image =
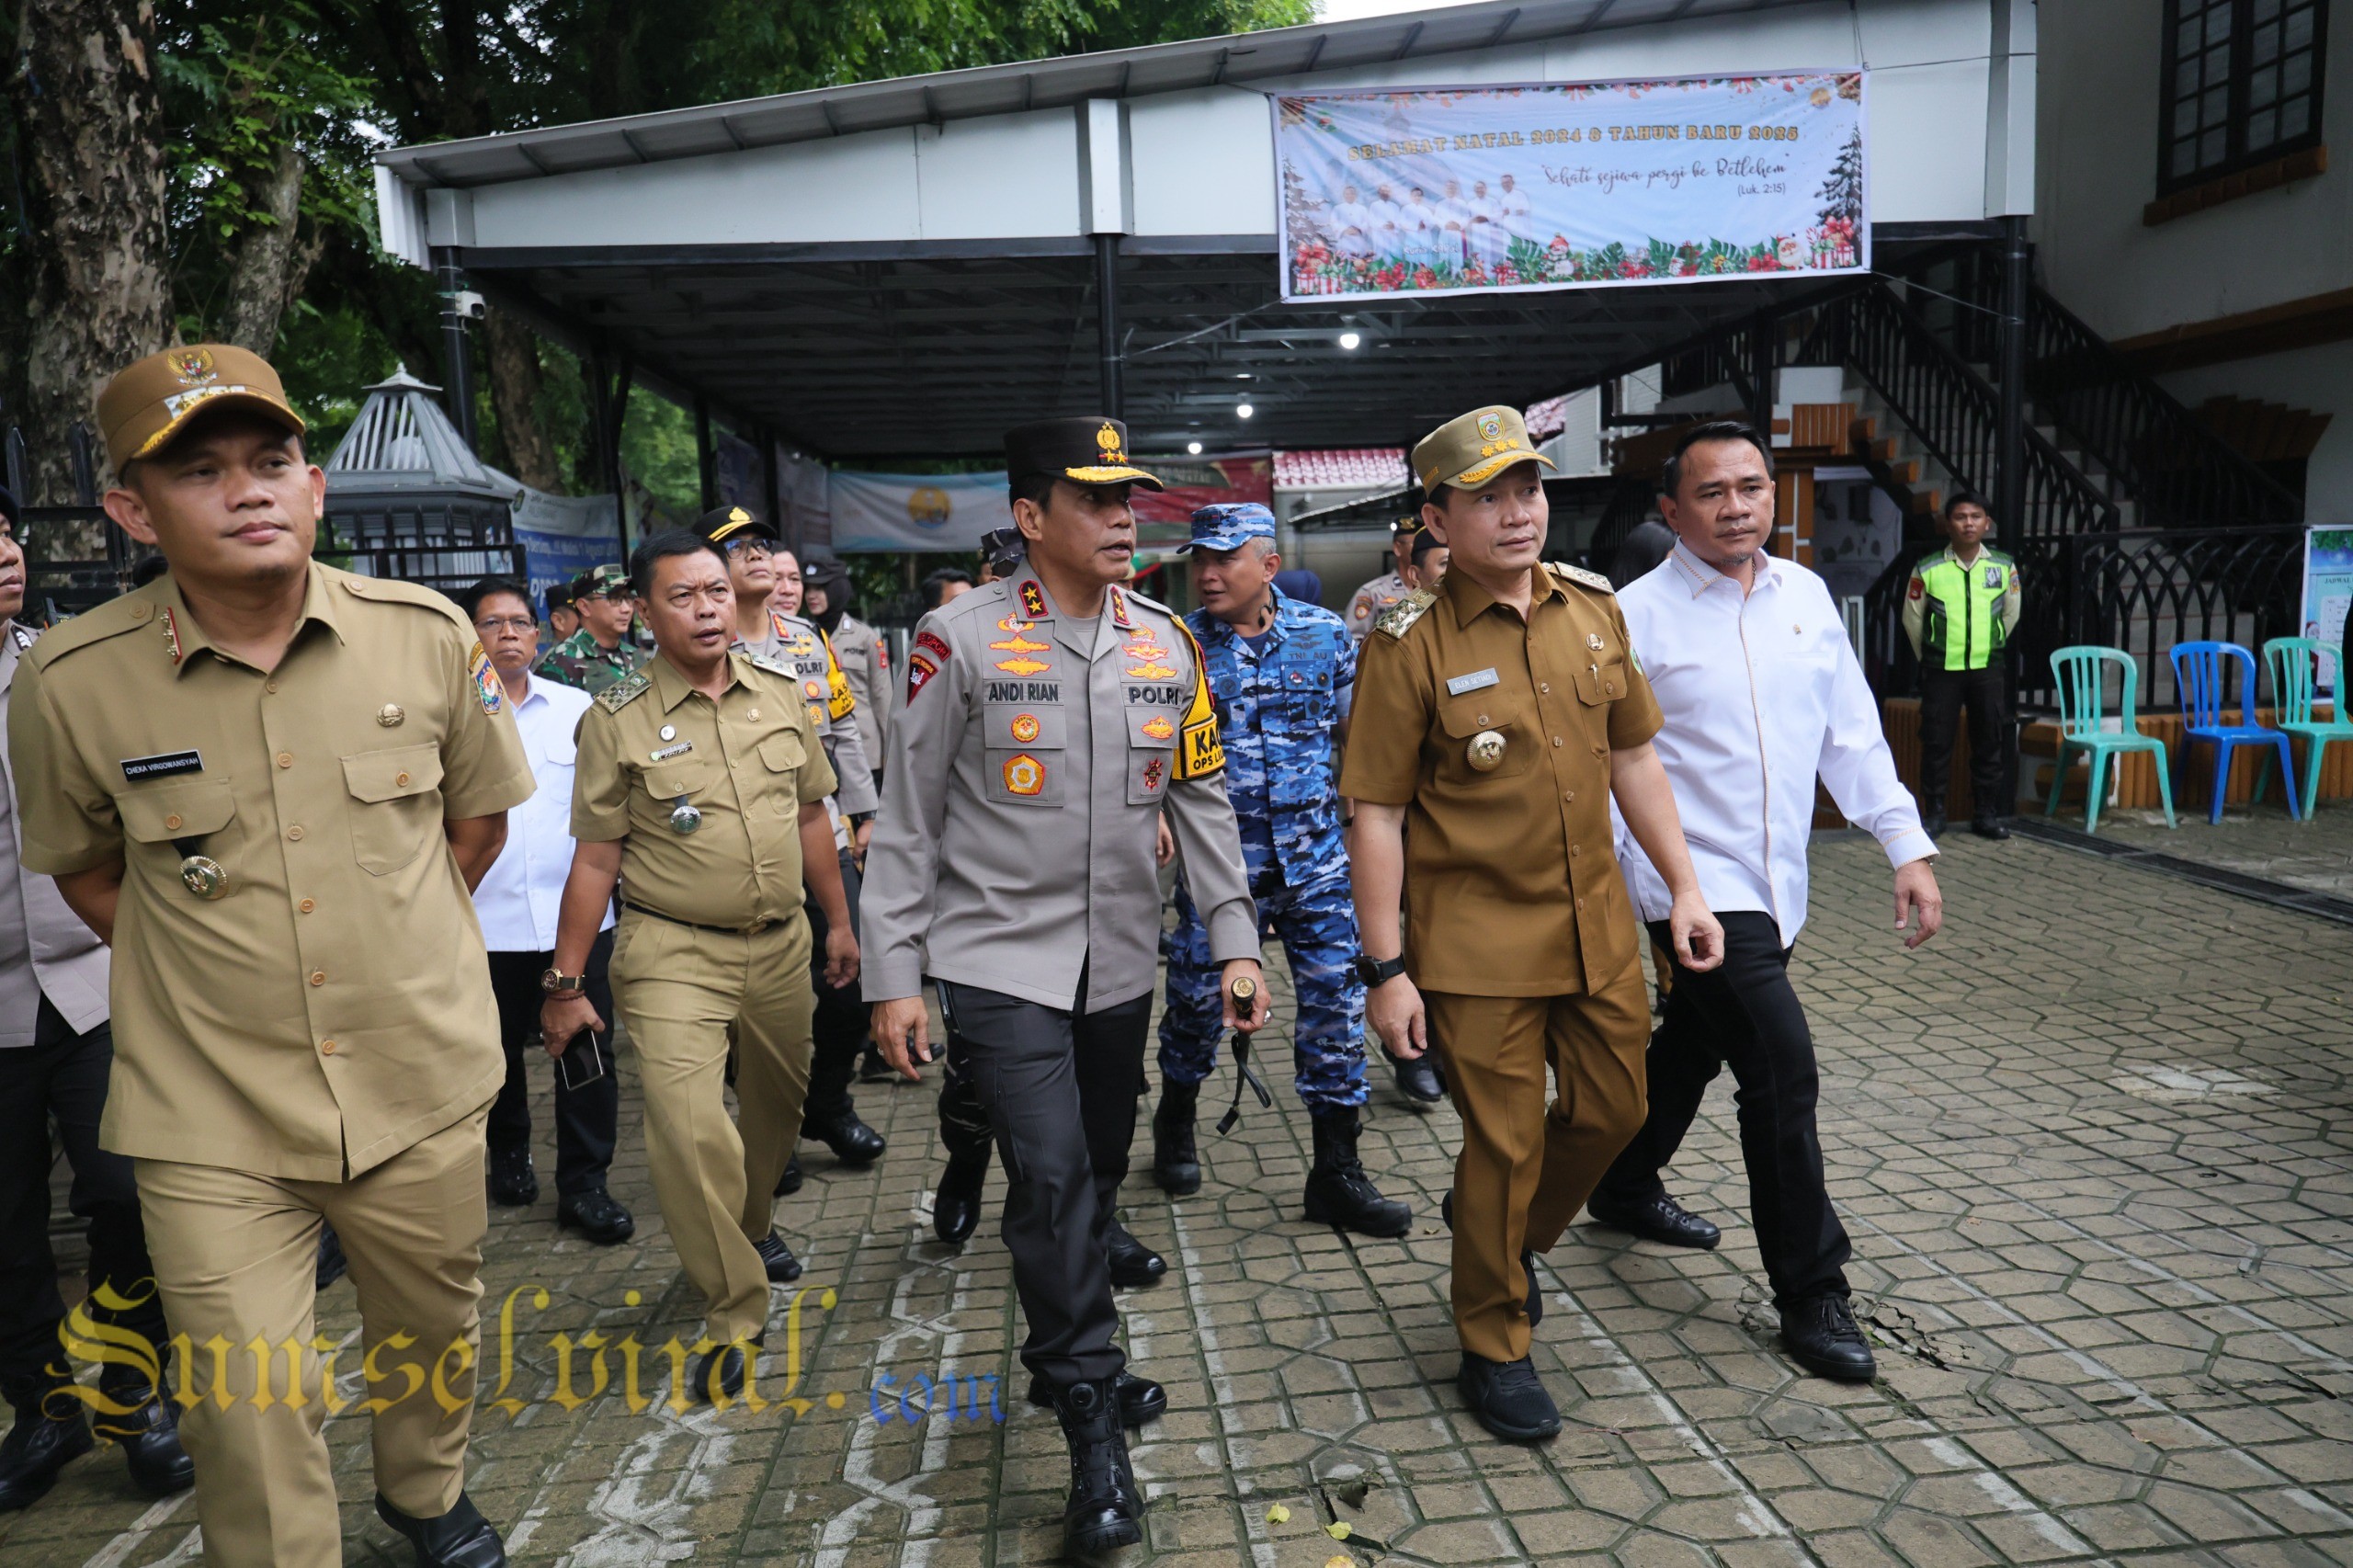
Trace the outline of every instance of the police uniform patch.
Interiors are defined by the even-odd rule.
[[[917,649],[927,651],[938,659],[943,660],[950,656],[950,646],[934,632],[922,630],[915,634],[915,642]]]
[[[1049,664],[1031,659],[1025,655],[1017,655],[1011,658],[997,661],[995,667],[1011,674],[1025,676],[1043,671],[1050,667]]]
[[[994,650],[1016,653],[1028,653],[1046,651],[1051,644],[1029,640],[1017,631],[1004,640],[992,642],[989,646]]]
[[[1169,720],[1163,716],[1156,715],[1143,722],[1141,728],[1142,733],[1154,739],[1169,739],[1175,733],[1175,728]]]
[[[1018,596],[1024,613],[1034,620],[1046,618],[1050,611],[1040,585],[1033,580],[1025,580],[1019,585]]]
[[[1129,612],[1126,597],[1120,588],[1112,585],[1108,591],[1113,624],[1120,630],[1133,630],[1133,622]]]
[[[1176,676],[1176,671],[1173,666],[1149,662],[1127,667],[1125,673],[1129,677],[1141,680],[1165,680]]]
[[[923,687],[938,672],[940,666],[925,653],[919,652],[910,654],[908,661],[907,699],[911,702]]]
[[[485,715],[495,715],[499,710],[505,694],[496,673],[483,644],[477,640],[470,655],[469,669]]]
[[[1034,742],[1041,732],[1040,722],[1035,715],[1024,712],[1016,715],[1009,722],[1009,733],[1016,742],[1025,744]]]
[[[1034,797],[1042,793],[1046,778],[1044,765],[1037,758],[1025,753],[1008,759],[1003,767],[1006,790],[1017,796]]]

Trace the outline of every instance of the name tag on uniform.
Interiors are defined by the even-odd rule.
[[[675,744],[654,750],[650,755],[652,762],[658,763],[689,753],[694,748],[691,740],[679,742]]]
[[[1479,671],[1449,678],[1446,683],[1449,694],[1457,696],[1499,684],[1499,675],[1495,667],[1491,666]]]
[[[137,782],[204,771],[199,751],[195,749],[120,760],[119,766],[127,782]]]

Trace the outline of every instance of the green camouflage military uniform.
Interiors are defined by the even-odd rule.
[[[533,669],[536,675],[596,695],[639,668],[644,660],[627,642],[610,652],[602,647],[585,627],[550,650]]]

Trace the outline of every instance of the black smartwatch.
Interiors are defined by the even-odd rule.
[[[1404,972],[1406,966],[1403,956],[1381,960],[1360,953],[1354,960],[1355,971],[1360,981],[1369,988],[1377,986]]]

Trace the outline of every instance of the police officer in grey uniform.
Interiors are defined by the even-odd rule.
[[[790,667],[801,688],[811,718],[838,779],[838,790],[829,801],[847,901],[855,922],[860,899],[856,849],[863,847],[879,800],[849,680],[826,633],[815,623],[774,607],[768,555],[780,546],[773,528],[741,507],[728,506],[703,515],[698,529],[727,554],[731,581],[738,597],[735,648]],[[886,1140],[858,1116],[849,1088],[869,1032],[867,1010],[856,981],[839,988],[826,984],[822,967],[827,923],[813,899],[805,907],[813,929],[813,980],[816,992],[810,1079],[802,1115],[801,1134],[825,1142],[844,1166],[869,1166],[885,1152]],[[802,1177],[796,1156],[786,1167],[777,1195],[797,1191]]]
[[[1128,460],[1125,427],[1109,418],[1060,418],[1023,426],[1006,437],[1009,483],[1028,559],[1010,577],[959,597],[920,621],[909,656],[906,700],[893,718],[882,815],[869,854],[862,925],[876,1044],[908,1078],[929,1052],[921,981],[936,980],[952,1041],[963,1051],[1009,1176],[1003,1233],[1029,1333],[1022,1358],[1057,1409],[1074,1460],[1065,1540],[1075,1554],[1139,1541],[1141,1500],[1128,1460],[1122,1423],[1165,1407],[1158,1386],[1125,1373],[1105,1255],[1113,1201],[1128,1165],[1155,969],[1161,901],[1154,860],[1156,815],[1169,820],[1222,975],[1227,1025],[1254,1030],[1267,1016],[1256,928],[1201,654],[1174,612],[1123,589],[1136,539],[1130,488],[1160,483]]]

